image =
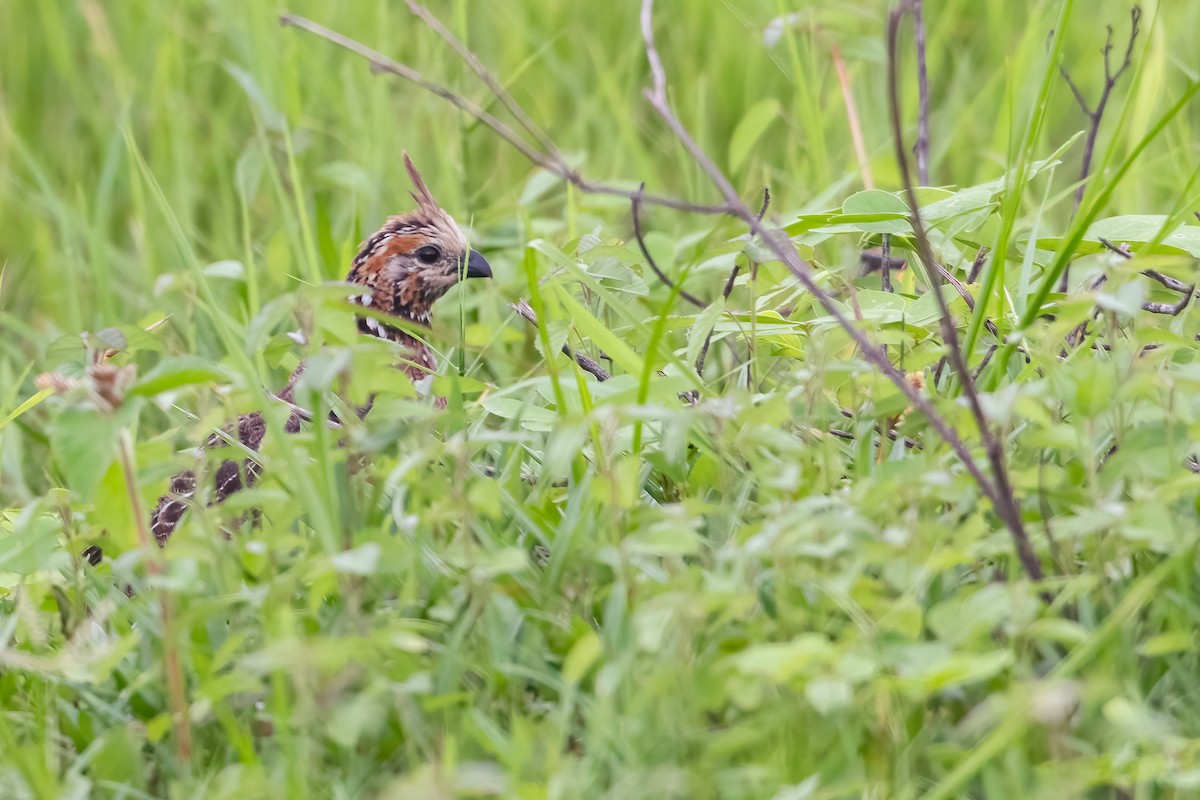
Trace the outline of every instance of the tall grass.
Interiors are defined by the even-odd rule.
[[[1105,22],[1123,47],[1125,4],[950,0],[926,3],[932,97],[932,202],[1006,175],[1021,188],[934,223],[938,253],[962,277],[980,245],[1008,244],[977,291],[1012,349],[986,373],[988,410],[1004,439],[1015,488],[1057,601],[1047,608],[1021,574],[1005,532],[957,463],[803,292],[729,221],[646,212],[649,250],[691,292],[716,299],[735,259],[744,273],[724,309],[687,308],[644,267],[625,202],[566,190],[452,108],[276,21],[285,9],[322,21],[488,105],[492,99],[435,37],[395,1],[102,3],[97,0],[11,0],[0,7],[0,566],[0,797],[209,797],[1189,797],[1197,784],[1196,477],[1183,466],[1197,427],[1194,311],[1170,319],[1138,311],[1142,299],[1175,299],[1137,274],[1145,266],[1194,281],[1194,228],[1167,238],[1161,219],[1122,222],[1139,261],[1113,259],[1071,211],[1079,144],[1030,176],[1009,171],[1047,158],[1087,124],[1047,54],[1049,30],[1084,92],[1100,90]],[[819,278],[905,370],[925,373],[938,410],[970,432],[970,418],[933,374],[942,354],[929,295],[907,270],[891,296],[858,271],[858,253],[901,219],[822,218],[864,187],[831,54],[835,42],[847,63],[875,185],[899,189],[887,123],[882,2],[665,2],[656,5],[657,34],[679,116],[748,198],[770,186],[773,222],[788,225]],[[587,176],[708,201],[717,195],[640,97],[649,80],[635,9],[617,3],[452,3],[432,4]],[[338,282],[363,235],[409,204],[403,150],[496,268],[494,282],[465,284],[439,303],[431,344],[442,353],[446,412],[430,410],[388,366],[392,354],[355,334]],[[1177,225],[1200,206],[1195,183],[1200,106],[1177,103],[1196,78],[1200,5],[1147,2],[1135,70],[1117,86],[1088,195],[1097,215],[1166,215]],[[135,438],[136,492],[150,504],[213,428],[255,407],[270,417],[263,483],[219,508],[196,509],[165,552],[166,574],[148,576],[115,444],[124,429]],[[122,410],[110,415],[36,389],[39,372],[82,377],[86,351],[114,347],[142,376]],[[312,378],[302,402],[319,413],[377,390],[382,398],[366,421],[284,438],[280,410],[262,399],[305,356]],[[616,376],[599,384],[558,354],[564,340],[607,362]],[[998,341],[958,303],[973,366]],[[1041,293],[1057,257],[1076,260],[1074,296]],[[163,665],[181,661],[189,713],[173,719]],[[1085,345],[1062,359],[1065,336],[1100,304]],[[534,332],[507,305],[525,295],[544,323]],[[703,377],[689,369],[710,327],[715,342]],[[1124,172],[1123,163],[1161,120],[1163,128]],[[897,419],[901,440],[880,442],[875,429]],[[91,569],[80,554],[100,543],[106,562]],[[173,602],[172,632],[163,630],[160,596]],[[911,73],[903,84],[910,121],[917,97]],[[1111,276],[1101,292],[1081,291],[1103,269]],[[178,747],[181,724],[194,738],[190,759]],[[772,20],[785,20],[777,42],[763,42]]]

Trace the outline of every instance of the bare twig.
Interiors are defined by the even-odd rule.
[[[659,53],[653,45],[654,40],[653,23],[653,1],[647,1],[642,4],[640,16],[640,23],[643,40],[648,43],[647,50],[647,61],[651,71],[653,87],[652,92],[653,96],[666,103],[666,76]]]
[[[565,163],[554,144],[544,132],[532,120],[504,87],[495,79],[476,55],[467,47],[435,16],[414,0],[404,0],[410,11],[420,19],[451,47],[455,52],[473,71],[535,141],[542,150],[561,163]]]
[[[266,396],[273,401],[277,402],[287,407],[295,414],[297,418],[310,423],[314,420],[315,416],[311,411],[288,400],[276,393],[264,389]],[[332,429],[341,429],[343,425],[341,421],[331,416],[326,421],[328,426]]]
[[[1140,5],[1134,5],[1130,11],[1131,23],[1130,34],[1122,62],[1116,70],[1112,69],[1111,60],[1114,32],[1113,27],[1108,24],[1106,43],[1102,51],[1105,69],[1105,82],[1095,109],[1090,107],[1077,85],[1075,84],[1065,66],[1060,66],[1060,72],[1070,88],[1082,110],[1089,119],[1090,124],[1084,148],[1080,177],[1080,184],[1077,188],[1075,196],[1075,205],[1076,211],[1081,204],[1090,170],[1099,129],[1108,103],[1115,85],[1124,72],[1132,65],[1132,55],[1135,44],[1140,32],[1140,23],[1142,12]]]
[[[891,234],[884,233],[882,236],[882,245],[880,265],[882,290],[886,292],[894,292],[891,280]]]
[[[997,349],[997,345],[993,344],[989,348],[984,357],[976,368],[972,375],[972,380],[977,381],[980,375],[990,361]]]
[[[1184,310],[1190,302],[1192,294],[1189,290],[1189,293],[1175,303],[1171,304],[1149,301],[1143,302],[1141,308],[1147,312],[1172,316],[1176,316]]]
[[[581,369],[591,374],[602,382],[611,378],[611,374],[606,371],[596,362],[584,354],[575,352],[569,345],[564,343],[561,350],[567,357],[573,359]],[[536,314],[528,302],[523,299],[516,303],[510,304],[511,308],[536,328],[539,324]]]
[[[285,14],[280,17],[281,24],[298,28],[359,55],[369,62],[372,72],[391,74],[404,79],[439,97],[480,121],[535,165],[574,185],[583,192],[621,197],[632,201],[635,191],[585,179],[556,152],[547,154],[532,146],[511,127],[466,98],[431,80],[418,71],[385,56],[358,41],[298,15]],[[667,196],[643,194],[640,199],[641,204],[660,206],[687,212],[714,215],[728,215],[732,213],[728,204],[703,204]]]
[[[644,189],[643,183],[631,199],[631,212],[634,235],[640,250],[648,265],[662,283],[672,290],[676,290],[679,296],[698,308],[706,308],[708,304],[681,288],[676,289],[675,283],[662,271],[646,245],[640,221],[640,204]]]
[[[1002,444],[991,429],[977,393],[974,379],[959,345],[957,328],[934,275],[947,275],[944,270],[939,269],[921,217],[918,200],[910,172],[902,136],[903,131],[899,108],[898,39],[900,23],[904,10],[902,5],[891,12],[888,28],[888,89],[889,107],[899,173],[909,201],[911,223],[916,241],[918,255],[927,268],[936,302],[939,308],[941,327],[950,364],[959,377],[993,473],[994,502],[997,513],[1009,529],[1022,565],[1032,579],[1039,580],[1043,577],[1042,568],[1024,527],[1018,503],[1009,480]]]
[[[860,252],[860,263],[863,267],[861,275],[867,275],[882,269],[884,263],[882,253],[882,244],[879,252],[868,250]],[[908,259],[890,256],[887,263],[890,271],[901,271],[907,264]],[[891,234],[883,234],[882,237],[890,237]],[[889,239],[889,252],[890,250],[890,238]]]
[[[923,12],[923,0],[910,0],[914,23],[914,35],[916,51],[918,77],[919,107],[918,136],[914,148],[917,165],[918,180],[922,186],[930,186],[929,150],[930,146],[929,135],[929,93],[926,56],[926,33]]]
[[[1159,283],[1166,288],[1173,291],[1184,293],[1192,291],[1194,287],[1187,284],[1172,277],[1163,274],[1151,269],[1143,269],[1141,274]]]
[[[1133,259],[1134,255],[1125,244],[1117,244],[1100,236],[1097,241],[1105,248],[1127,260]]]
[[[1096,143],[1104,114],[1117,81],[1131,67],[1133,49],[1140,33],[1141,7],[1135,4],[1130,11],[1131,24],[1130,33],[1123,60],[1117,69],[1113,70],[1111,62],[1114,32],[1112,25],[1108,25],[1106,43],[1102,51],[1105,70],[1105,82],[1095,108],[1091,108],[1083,94],[1071,77],[1065,66],[1060,65],[1060,72],[1082,110],[1089,120],[1089,125],[1083,152],[1079,181],[1074,200],[1074,206],[1076,213],[1082,202],[1090,173]],[[1069,267],[1064,270],[1059,286],[1059,291],[1067,291],[1069,284]]]
[[[1188,285],[1179,280],[1150,269],[1141,270],[1141,274],[1154,280],[1168,289],[1182,293],[1185,296],[1175,303],[1171,304],[1148,301],[1142,303],[1142,309],[1151,313],[1176,316],[1186,308],[1195,294],[1196,284]],[[1100,236],[1099,242],[1108,250],[1127,260],[1131,260],[1135,256],[1125,244],[1117,244]],[[1106,276],[1102,276],[1091,286],[1093,290],[1103,283]]]

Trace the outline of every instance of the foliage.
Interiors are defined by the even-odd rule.
[[[1144,17],[1146,47],[1113,100],[1083,218],[1071,215],[1082,116],[1063,85],[1039,91],[1059,3],[928,3],[935,182],[917,192],[936,252],[983,310],[944,290],[970,345],[1030,535],[1049,576],[1043,587],[1024,577],[1007,533],[960,463],[763,246],[728,221],[646,210],[647,248],[667,274],[713,305],[694,309],[656,279],[630,232],[627,204],[563,188],[438,100],[373,76],[344,53],[276,25],[276,5],[210,0],[148,5],[20,0],[0,5],[0,29],[12,31],[0,58],[0,506],[0,797],[979,797],[1190,797],[1200,779],[1195,592],[1198,476],[1187,468],[1200,412],[1196,312],[1150,315],[1142,304],[1179,299],[1142,270],[1194,283],[1199,243],[1195,104],[1167,115],[1195,78],[1181,57],[1200,46],[1200,8],[1171,3]],[[982,455],[972,420],[942,359],[937,307],[919,268],[898,272],[890,293],[857,262],[867,246],[911,258],[912,228],[895,172],[883,96],[883,2],[699,4],[662,3],[660,41],[679,114],[749,199],[771,186],[770,220],[788,231],[819,280]],[[617,176],[702,200],[714,195],[638,98],[649,77],[633,8],[539,2],[435,5],[590,177]],[[442,353],[445,412],[433,411],[393,369],[389,346],[357,335],[340,280],[361,236],[409,201],[399,151],[405,148],[496,269],[493,285],[463,285],[439,303],[431,343]],[[140,541],[131,496],[145,509],[213,429],[254,408],[268,415],[264,481],[217,508],[197,508],[157,562]],[[294,7],[459,87],[469,75],[400,4],[378,1]],[[366,421],[280,436],[286,410],[263,397],[303,357],[310,363],[300,402],[317,414],[380,393]],[[1128,8],[1107,1],[1069,19],[1063,48],[1077,84],[1101,84],[1098,19],[1123,20]],[[116,409],[94,394],[38,391],[40,372],[88,385],[86,366],[104,351],[138,373]],[[863,187],[830,45],[847,59],[877,190]],[[993,283],[967,281],[979,247],[1008,241]],[[188,713],[173,724],[166,663],[182,662]],[[598,383],[560,353],[564,342],[601,361],[614,377]],[[1017,153],[1029,118],[1045,112],[1029,160]],[[543,324],[535,331],[508,307],[527,296]],[[134,487],[123,469],[121,438],[133,437]],[[1120,165],[1161,122],[1162,131],[1124,172]],[[710,331],[714,342],[702,376],[692,367]],[[1069,260],[1071,292],[1049,291]],[[178,724],[193,736],[190,760],[180,752]],[[106,553],[94,569],[81,555],[92,544]],[[724,302],[719,293],[735,264],[741,273]]]

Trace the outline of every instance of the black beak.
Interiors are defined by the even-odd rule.
[[[466,265],[465,278],[491,278],[493,274],[490,266],[484,257],[477,250],[470,250]]]

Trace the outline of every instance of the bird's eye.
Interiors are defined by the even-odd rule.
[[[419,260],[425,264],[433,264],[440,260],[442,254],[439,248],[435,246],[424,246],[416,251],[416,255]]]

